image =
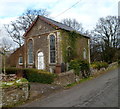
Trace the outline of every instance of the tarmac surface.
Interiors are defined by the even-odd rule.
[[[93,79],[82,83],[72,87],[72,88],[64,90],[59,91],[55,93],[53,93],[46,97],[42,99],[37,99],[37,100],[30,103],[25,104],[19,107],[118,107],[118,72],[120,72],[120,68],[108,72],[99,76],[99,77]]]

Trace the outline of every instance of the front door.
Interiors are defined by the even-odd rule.
[[[44,60],[44,56],[43,52],[39,52],[38,55],[38,69],[45,69]]]

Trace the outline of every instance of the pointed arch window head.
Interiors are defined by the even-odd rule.
[[[54,35],[50,35],[50,63],[55,63],[55,59],[56,57],[55,54],[56,56],[55,49],[55,36]]]
[[[28,45],[28,64],[33,64],[33,41],[31,40],[29,40]]]

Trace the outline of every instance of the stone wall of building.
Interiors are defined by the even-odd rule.
[[[2,107],[6,107],[7,106],[8,107],[16,104],[20,104],[19,103],[27,100],[29,96],[29,90],[28,83],[24,83],[24,84],[19,85],[21,86],[13,86],[6,88],[2,88],[2,94],[0,98],[2,98]]]
[[[76,82],[76,78],[75,74],[73,70],[70,70],[70,71],[63,73],[57,74],[59,75],[55,78],[54,83],[60,85],[65,86],[69,84],[73,84],[72,83]]]
[[[6,65],[8,67],[14,67],[23,68],[24,66],[24,45],[19,48],[7,58],[7,62]],[[23,64],[19,64],[19,58],[20,56],[23,57]]]
[[[76,43],[77,51],[77,55],[79,56],[76,56],[80,58],[79,59],[83,60],[83,59],[89,62],[90,62],[90,52],[89,54],[90,50],[89,52],[90,49],[88,41],[89,43],[89,39],[81,36],[82,37],[78,39]],[[84,59],[83,53],[85,48],[86,50],[86,59]]]
[[[50,71],[50,68],[55,69],[55,64],[53,65],[54,64],[50,64],[49,59],[49,36],[51,33],[55,35],[56,37],[56,61],[58,60],[57,56],[60,57],[57,54],[58,50],[57,37],[57,30],[50,25],[39,19],[37,21],[31,29],[27,34],[25,37],[25,59],[26,67],[31,68],[31,67],[36,68],[38,68],[38,54],[39,52],[43,52],[44,56],[45,70]],[[34,60],[33,64],[28,64],[28,54],[27,52],[29,39],[30,41],[32,38],[33,44],[33,54]]]

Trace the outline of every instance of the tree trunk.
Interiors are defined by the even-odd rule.
[[[5,60],[6,62],[5,56],[4,54],[3,59],[3,70],[4,74],[6,74],[5,65]]]

